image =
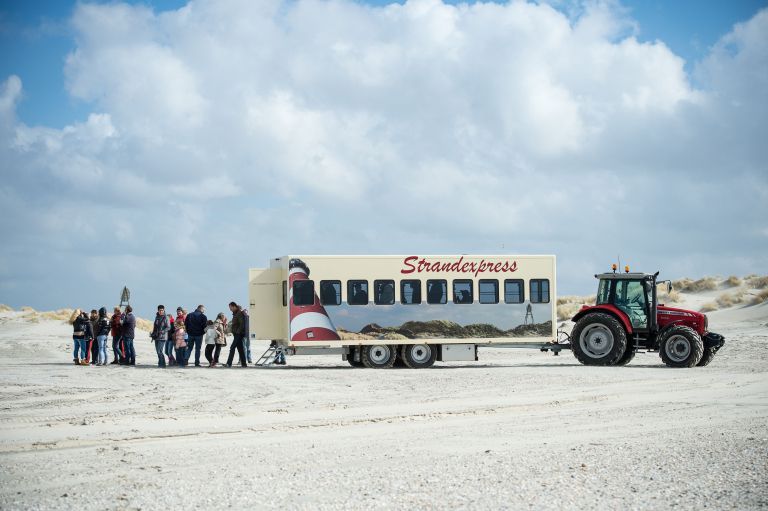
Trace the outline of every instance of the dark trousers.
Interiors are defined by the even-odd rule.
[[[112,341],[112,348],[114,356],[114,361],[119,361],[121,357],[120,348],[120,336],[113,336]]]
[[[125,356],[126,362],[130,365],[135,365],[135,351],[133,341],[134,343],[134,338],[129,338],[123,337],[122,340],[125,352]]]
[[[206,360],[210,363],[214,362],[219,363],[219,357],[222,345],[217,344],[210,344],[206,345],[205,352],[205,356]]]
[[[244,341],[244,336],[240,335],[235,337],[231,346],[230,349],[227,362],[227,366],[231,366],[234,358],[235,351],[236,349],[240,358],[241,366],[243,367],[247,367],[243,341]]]
[[[190,347],[179,347],[175,348],[176,356],[176,361],[180,367],[184,367],[187,365],[188,355],[187,353]]]
[[[89,347],[90,349],[90,360],[88,360],[92,363],[96,363],[98,360],[98,352],[99,350],[98,343],[95,338],[90,341]]]
[[[155,343],[156,351],[158,358],[158,367],[166,367],[166,365],[164,353],[164,349],[166,345],[166,340],[155,340],[154,343]]]
[[[192,348],[194,345],[195,359],[195,364],[196,366],[200,364],[200,358],[203,335],[188,335],[187,344],[186,360],[187,364],[191,356],[192,352]]]

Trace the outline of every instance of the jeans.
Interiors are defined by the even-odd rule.
[[[122,340],[124,346],[125,354],[125,359],[127,363],[131,365],[135,365],[135,351],[133,342],[134,340],[133,338],[123,337]]]
[[[244,336],[235,336],[228,355],[227,366],[231,366],[234,358],[235,350],[236,350],[240,358],[240,365],[243,367],[247,367],[247,365],[244,350]]]
[[[194,346],[195,356],[195,364],[196,366],[200,365],[200,358],[203,335],[188,335],[187,347],[186,352],[186,362],[188,363],[190,357],[192,353]]]
[[[88,348],[87,343],[89,342],[85,339],[75,339],[75,358],[78,358],[81,360],[86,360],[87,358]],[[76,355],[79,350],[80,355],[79,357]]]
[[[121,358],[121,350],[120,345],[121,337],[119,336],[113,336],[112,341],[112,347],[114,358],[115,361],[119,361]]]
[[[77,359],[79,358],[78,356],[79,346],[78,339],[73,337],[74,350],[73,351],[73,359]]]
[[[164,354],[164,350],[166,346],[167,342],[166,340],[155,340],[154,343],[155,343],[156,351],[158,358],[158,367],[166,367],[166,363]]]
[[[107,335],[97,336],[98,347],[99,349],[98,354],[98,358],[97,360],[99,364],[106,364],[107,358],[107,352],[106,347]]]
[[[176,361],[180,367],[186,367],[189,356],[187,352],[188,352],[188,347],[175,347],[176,355]]]
[[[168,359],[169,364],[174,362],[175,361],[174,356],[174,346],[175,348],[174,341],[170,340],[165,341],[164,350],[165,355],[167,356],[169,360]]]
[[[248,363],[252,363],[251,349],[250,337],[246,335],[246,336],[243,337],[244,345],[244,350],[246,354],[247,361]]]

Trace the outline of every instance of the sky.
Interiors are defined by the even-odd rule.
[[[619,258],[637,271],[658,271],[667,278],[768,273],[768,10],[767,2],[615,1],[482,2],[305,0],[275,1],[24,2],[0,0],[0,267],[0,303],[44,309],[115,305],[123,285],[129,286],[136,309],[147,316],[158,303],[225,310],[229,300],[247,303],[247,268],[267,265],[268,258],[288,254],[555,254],[558,258],[558,294],[594,293],[594,276]]]

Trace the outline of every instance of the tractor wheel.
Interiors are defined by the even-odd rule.
[[[695,366],[702,367],[707,366],[713,359],[715,355],[715,350],[712,348],[705,348],[701,360]]]
[[[356,368],[360,368],[364,367],[364,365],[361,361],[359,362],[355,360],[354,361],[355,351],[360,348],[352,348],[347,356],[347,361],[350,365],[351,366]]]
[[[362,347],[362,354],[361,359],[366,368],[392,368],[396,359],[396,350],[397,346],[391,345],[372,345]]]
[[[678,325],[669,328],[660,335],[659,342],[659,350],[662,361],[669,367],[684,368],[694,367],[702,358],[704,352],[704,348],[702,340],[698,333],[689,327]]]
[[[615,365],[620,366],[624,366],[630,363],[633,359],[635,357],[636,351],[633,347],[628,346],[621,358],[617,361]]]
[[[427,368],[432,366],[436,360],[437,356],[437,351],[436,346],[432,346],[427,344],[416,344],[414,345],[403,345],[401,351],[400,357],[407,367],[414,369],[419,368]]]
[[[575,357],[584,365],[608,366],[617,364],[627,350],[627,338],[626,331],[616,318],[608,314],[595,312],[582,317],[574,326],[571,336],[571,348]]]

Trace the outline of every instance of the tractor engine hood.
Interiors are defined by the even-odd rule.
[[[670,324],[683,324],[692,328],[701,334],[707,331],[708,324],[708,320],[706,315],[702,313],[684,309],[666,306],[662,305],[658,305],[657,311],[658,317],[659,327],[662,328]]]

